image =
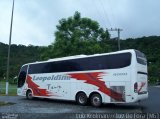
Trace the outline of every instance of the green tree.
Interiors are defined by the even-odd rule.
[[[111,49],[108,43],[109,38],[109,34],[108,31],[105,30],[99,26],[98,22],[95,21],[88,18],[81,18],[81,16],[79,12],[75,12],[74,16],[66,19],[64,18],[60,20],[58,25],[55,27],[57,27],[57,31],[55,33],[55,41],[53,44],[49,46],[48,50],[46,50],[42,57],[46,59],[46,57],[49,58],[59,57],[66,56],[81,54],[90,54],[106,52],[110,51]]]

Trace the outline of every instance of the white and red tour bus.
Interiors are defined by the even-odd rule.
[[[53,59],[46,61],[37,62],[25,64],[21,68],[18,79],[18,83],[17,94],[20,96],[26,96],[28,100],[34,97],[47,98],[65,100],[74,100],[81,105],[86,105],[88,101],[94,106],[99,106],[103,103],[128,103],[137,102],[148,98],[148,84],[147,61],[145,55],[141,52],[137,50],[131,49],[129,50],[124,50],[115,52],[99,54],[89,55],[81,55],[65,57]]]

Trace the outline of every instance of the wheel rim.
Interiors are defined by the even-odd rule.
[[[96,107],[97,106],[101,104],[100,98],[98,97],[93,97],[93,103]]]
[[[83,95],[79,97],[79,103],[84,104],[86,100],[85,95],[84,97]]]
[[[32,97],[32,93],[30,91],[28,94],[28,98],[31,99]]]

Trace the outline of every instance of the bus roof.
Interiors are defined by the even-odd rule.
[[[70,56],[58,58],[51,59],[44,61],[38,61],[30,63],[24,64],[25,65],[33,64],[42,63],[54,61],[60,61],[74,59],[84,58],[88,57],[92,57],[106,55],[114,54],[121,53],[129,52],[133,52],[136,50],[132,49],[127,49],[129,50],[123,50],[114,52],[104,53],[99,54],[87,55],[82,55],[84,54],[80,55]]]

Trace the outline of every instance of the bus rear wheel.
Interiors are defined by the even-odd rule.
[[[102,98],[100,94],[93,94],[90,99],[91,105],[95,107],[100,107],[102,104]]]
[[[33,95],[31,91],[29,89],[26,94],[26,98],[30,100],[33,99]]]
[[[81,105],[83,105],[83,106],[87,104],[87,95],[85,93],[81,92],[82,93],[78,93],[76,97],[76,102]]]

